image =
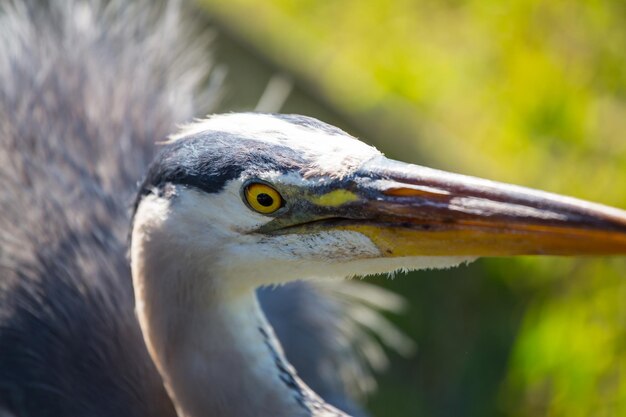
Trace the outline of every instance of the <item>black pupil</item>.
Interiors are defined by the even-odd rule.
[[[261,205],[265,207],[270,207],[274,202],[273,198],[269,195],[265,193],[261,193],[257,195],[257,202]]]

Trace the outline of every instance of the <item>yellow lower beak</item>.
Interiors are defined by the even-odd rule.
[[[512,229],[503,224],[500,228],[485,228],[459,225],[448,230],[421,231],[410,228],[385,225],[355,225],[342,226],[342,229],[358,232],[370,238],[385,256],[401,257],[406,256],[505,256],[531,254],[540,255],[607,255],[626,254],[626,236],[597,231],[579,230],[572,228],[539,228],[531,226]]]

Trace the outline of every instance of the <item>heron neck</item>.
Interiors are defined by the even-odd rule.
[[[327,405],[300,380],[287,362],[270,326],[267,322],[258,304],[253,288],[235,293],[224,287],[224,280],[211,276],[204,267],[195,267],[187,250],[178,252],[170,245],[161,249],[158,238],[133,247],[133,275],[138,316],[150,354],[154,360],[180,416],[195,417],[210,415],[216,417],[229,416],[246,417],[261,416],[286,417],[315,416],[321,411],[331,411],[336,416],[344,415]]]

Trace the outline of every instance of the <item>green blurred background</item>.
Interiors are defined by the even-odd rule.
[[[340,126],[397,159],[571,195],[626,208],[626,1],[590,0],[396,0],[198,0],[219,34],[214,44],[217,62],[228,70],[222,110],[254,110],[269,81],[290,93],[280,111],[311,115]],[[418,344],[417,353],[407,359],[392,354],[390,370],[380,376],[380,389],[368,399],[368,407],[375,416],[604,416],[626,416],[626,262],[622,259],[525,258],[488,259],[454,270],[412,273],[393,282],[380,277],[373,280],[407,297],[412,302],[406,315],[391,318]]]

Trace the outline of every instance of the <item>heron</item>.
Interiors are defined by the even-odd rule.
[[[203,76],[189,69],[198,51],[186,54],[173,19],[177,8],[169,8],[148,24],[140,18],[148,2],[122,13],[95,14],[89,2],[75,1],[53,11],[18,5],[5,13],[0,54],[0,132],[3,178],[0,263],[3,273],[0,289],[0,412],[11,417],[72,415],[107,416],[347,416],[308,387],[289,362],[254,292],[259,287],[299,281],[325,282],[378,273],[457,266],[482,256],[549,255],[626,255],[626,211],[572,198],[392,160],[344,131],[309,116],[255,113],[217,114],[174,128],[194,111],[191,99]],[[164,41],[167,54],[154,52]],[[152,143],[167,138],[154,153]],[[57,13],[55,26],[49,23],[50,13]],[[130,215],[125,202],[133,200]],[[66,24],[58,31],[58,18]]]

